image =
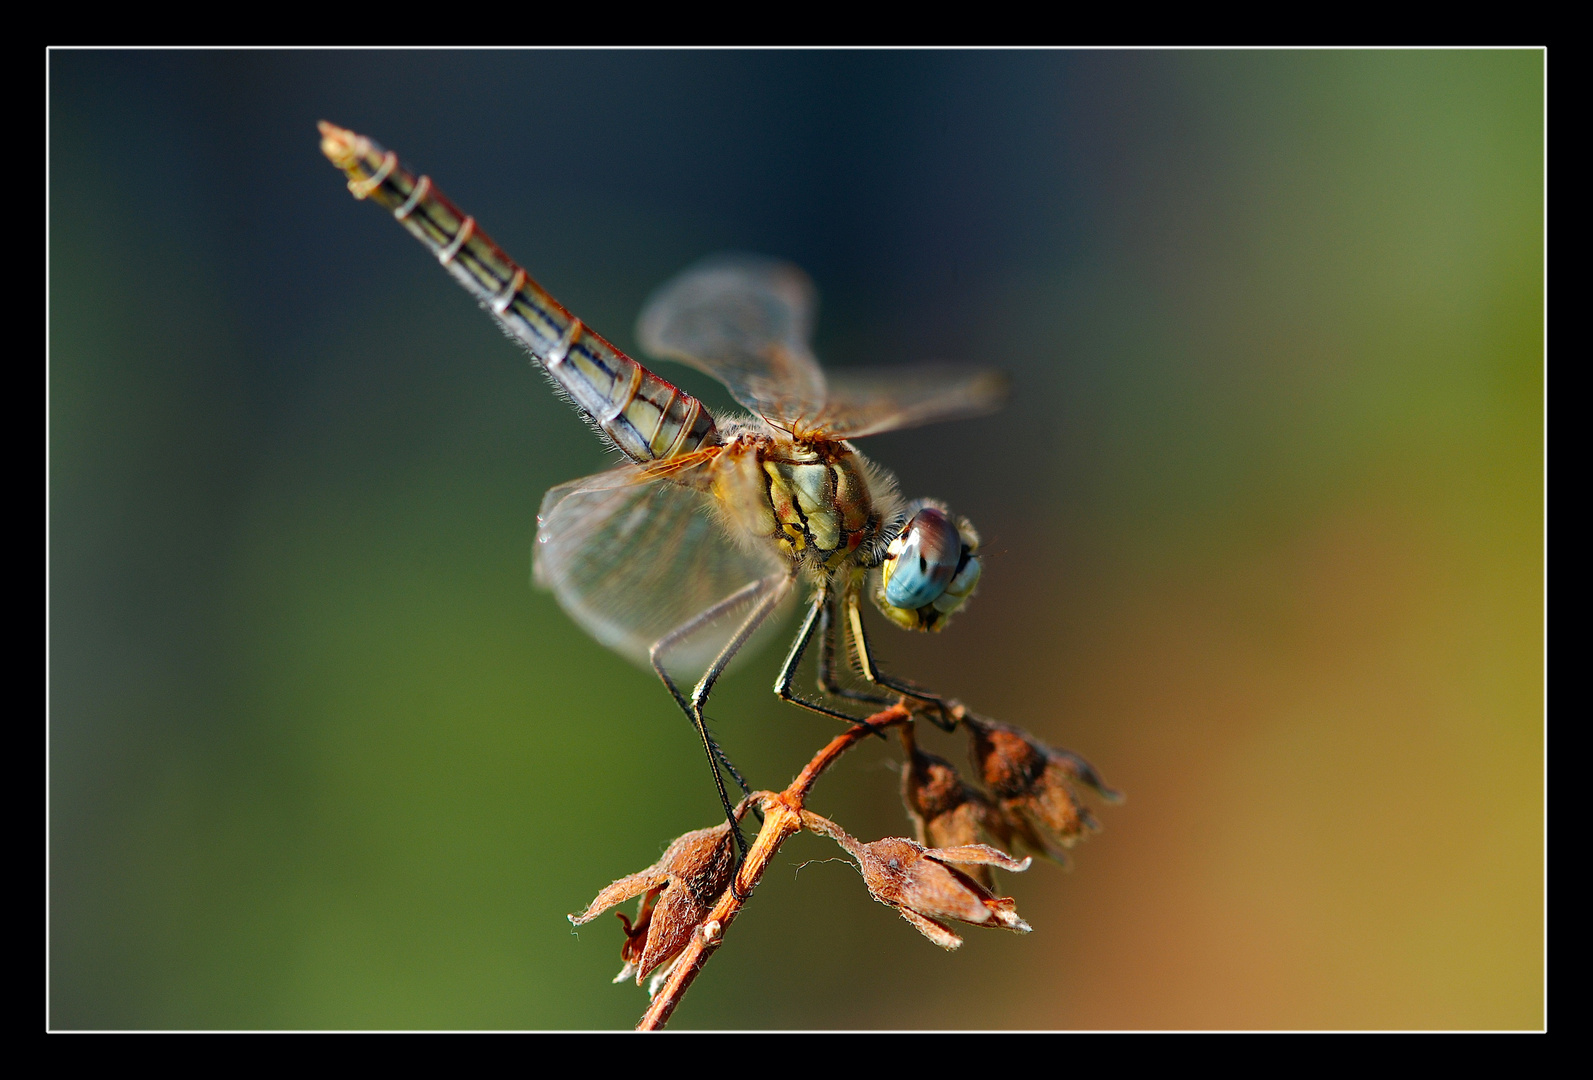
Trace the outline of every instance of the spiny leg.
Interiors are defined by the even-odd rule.
[[[691,703],[699,716],[717,680],[736,654],[784,596],[795,578],[789,574],[778,574],[762,579],[758,584],[764,593],[694,688]]]
[[[652,646],[649,655],[652,666],[694,726],[703,742],[716,788],[740,854],[744,858],[747,851],[720,773],[721,764],[729,772],[744,793],[750,794],[750,787],[708,731],[702,708],[713,685],[730,660],[772,610],[789,586],[790,577],[782,574],[768,577],[751,583],[671,631]],[[698,683],[690,700],[683,695],[663,665],[663,658],[674,646],[753,597],[758,597],[752,610]]]
[[[693,726],[699,727],[690,702],[680,690],[663,665],[663,658],[672,648],[748,600],[765,588],[767,579],[761,579],[748,584],[671,631],[652,645],[649,651],[649,659],[655,671]],[[699,729],[713,758],[729,772],[745,795],[751,789],[731,762],[708,733]],[[715,766],[716,783],[720,780]]]
[[[707,737],[706,723],[703,711],[714,684],[737,653],[783,598],[795,578],[788,574],[771,576],[762,580],[767,589],[732,637],[725,645],[694,688],[691,700],[694,720],[700,733]],[[723,807],[743,860],[747,857],[748,849],[715,767],[714,772]],[[745,782],[732,771],[746,792]],[[734,879],[731,884],[732,892],[737,888]]]
[[[883,738],[883,734],[861,719],[818,702],[805,699],[792,690],[792,684],[799,666],[817,626],[821,635],[821,669],[819,684],[821,690],[830,692],[825,683],[827,673],[823,669],[823,657],[832,652],[829,636],[830,587],[827,581],[822,583],[816,596],[790,649],[774,686],[774,691],[782,700],[834,718],[840,719],[869,730]]]
[[[935,704],[938,716],[930,716],[931,721],[948,732],[955,729],[956,723],[950,717],[952,703],[947,699],[907,680],[897,679],[880,672],[874,662],[863,622],[857,593],[851,592],[845,598],[846,615],[863,677],[870,682],[909,697]]]
[[[888,705],[894,702],[892,697],[842,686],[835,676],[835,643],[836,623],[844,621],[835,618],[837,607],[840,603],[840,594],[831,591],[828,604],[822,614],[820,624],[821,648],[818,665],[817,682],[821,691],[832,696],[877,705]]]

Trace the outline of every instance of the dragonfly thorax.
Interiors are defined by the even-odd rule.
[[[786,559],[815,573],[828,574],[848,564],[874,565],[903,516],[894,478],[864,457],[843,439],[802,441],[745,431],[734,434],[716,470],[713,491],[726,523],[745,542],[772,546]]]

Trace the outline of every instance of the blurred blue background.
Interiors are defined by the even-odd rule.
[[[701,254],[729,248],[780,254],[808,268],[823,294],[816,351],[833,367],[947,359],[1006,369],[1016,393],[1001,415],[866,440],[911,496],[940,496],[979,525],[991,552],[979,597],[943,636],[875,633],[886,664],[1092,759],[1128,796],[1066,874],[1050,864],[1004,879],[1034,935],[971,931],[961,952],[944,955],[866,893],[831,845],[799,837],[676,1015],[676,1027],[1534,1027],[1543,1023],[1543,58],[1539,52],[1123,53],[99,52],[50,53],[50,1023],[57,1027],[625,1027],[646,1005],[635,986],[612,986],[621,934],[606,917],[574,934],[563,916],[719,812],[696,743],[657,682],[586,639],[527,576],[541,492],[608,461],[588,429],[408,235],[350,194],[316,148],[318,118],[371,135],[428,174],[560,300],[623,349],[647,291]],[[710,710],[725,745],[756,785],[782,786],[835,728],[772,699],[773,648],[723,682]],[[908,833],[889,747],[851,754],[816,790],[813,806],[864,839]],[[659,369],[719,407],[729,399],[695,372]]]

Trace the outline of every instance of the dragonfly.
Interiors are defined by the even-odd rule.
[[[879,669],[861,616],[863,595],[893,624],[911,631],[938,632],[970,599],[981,576],[980,539],[972,524],[936,499],[905,500],[893,475],[855,450],[853,438],[993,412],[1006,398],[1007,380],[998,372],[941,365],[824,372],[810,349],[817,294],[808,276],[790,263],[748,255],[712,257],[682,272],[651,295],[638,320],[638,337],[648,354],[684,363],[720,381],[747,413],[720,416],[592,331],[536,283],[425,175],[417,175],[370,138],[321,122],[321,151],[345,175],[352,195],[385,207],[531,356],[568,400],[625,460],[614,468],[551,488],[540,506],[532,576],[592,638],[654,671],[697,731],[736,845],[746,853],[721,769],[746,793],[751,789],[709,730],[704,708],[726,667],[787,600],[806,587],[807,609],[773,687],[782,700],[855,725],[865,723],[848,709],[914,699],[940,727],[956,726],[947,699]],[[796,672],[817,637],[817,695],[796,688]],[[863,685],[848,685],[838,678],[835,659],[839,639]]]

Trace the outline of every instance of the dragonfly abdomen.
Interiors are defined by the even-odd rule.
[[[350,191],[359,199],[369,198],[392,211],[395,218],[436,255],[440,263],[510,334],[533,354],[553,379],[629,458],[640,463],[669,459],[722,441],[711,416],[699,401],[650,371],[589,329],[541,287],[424,176],[416,177],[399,163],[397,157],[368,138],[324,122],[320,125],[323,153],[348,176]]]

